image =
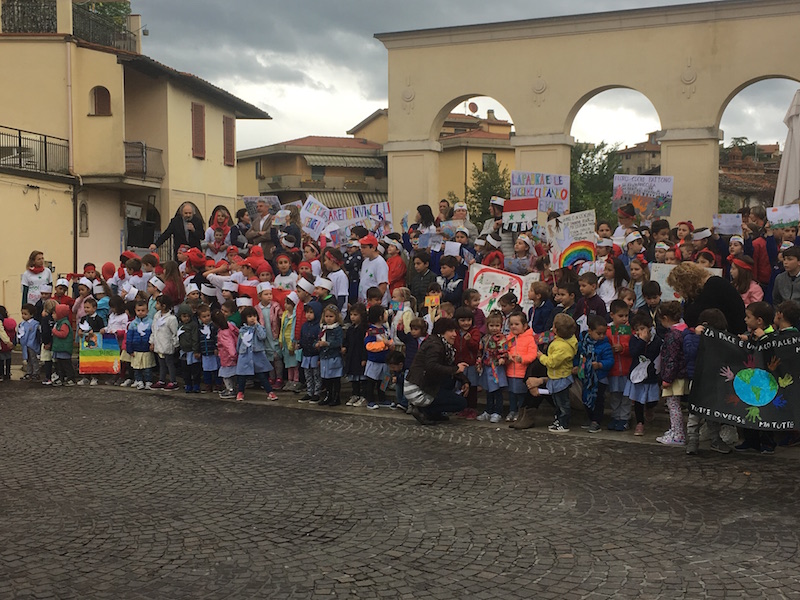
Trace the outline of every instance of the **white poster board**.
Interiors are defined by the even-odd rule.
[[[306,201],[301,208],[300,214],[302,229],[316,240],[319,238],[329,221],[330,210],[312,196],[308,196]]]
[[[742,235],[742,216],[739,212],[732,214],[714,214],[712,218],[712,225],[716,233],[720,235]]]
[[[594,260],[596,251],[595,240],[595,230],[596,216],[594,210],[590,210],[564,215],[546,222],[547,239],[550,246],[550,263],[552,267],[568,267]]]
[[[658,218],[670,216],[673,197],[673,176],[622,175],[617,173],[614,177],[614,189],[612,205],[615,211],[622,206],[629,203],[633,204],[637,214],[642,220],[650,222]]]
[[[523,276],[485,266],[477,263],[470,265],[467,278],[466,287],[478,290],[482,296],[479,306],[487,316],[492,310],[499,309],[498,299],[506,293],[511,292],[516,295],[520,304],[526,312],[533,304],[528,298],[528,292],[532,283],[540,280],[540,276],[537,272]]]

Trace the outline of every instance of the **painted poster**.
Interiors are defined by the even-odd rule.
[[[744,428],[771,431],[787,431],[795,429],[800,409],[800,383],[800,357],[796,351],[800,343],[800,336],[796,331],[773,334],[755,343],[744,341],[731,334],[706,328],[701,337],[692,389],[689,398],[690,410],[714,420]]]
[[[380,238],[384,235],[393,232],[391,210],[388,202],[382,202],[363,205],[329,209],[329,222],[337,222],[344,233],[344,237],[349,237],[351,227],[358,225],[363,226]]]
[[[479,306],[487,316],[492,310],[499,309],[498,301],[500,297],[506,293],[511,292],[515,294],[524,310],[532,306],[532,302],[528,298],[528,293],[531,283],[539,281],[540,277],[538,273],[522,276],[474,263],[469,268],[466,287],[476,289],[481,293],[481,301]]]
[[[673,176],[621,175],[614,175],[614,188],[612,206],[615,211],[623,205],[628,203],[632,203],[640,219],[647,222],[663,217],[670,216],[673,197]]]
[[[659,263],[650,263],[650,280],[658,282],[662,293],[661,298],[662,302],[675,300],[679,300],[680,296],[667,283],[667,278],[669,274],[676,265],[670,265]],[[712,268],[707,270],[716,276],[722,276],[722,269],[718,269]]]
[[[739,212],[732,214],[714,214],[712,217],[712,225],[716,233],[722,235],[742,235],[742,216]]]
[[[89,332],[80,337],[79,354],[79,374],[95,375],[100,374],[118,374],[120,370],[120,347],[115,334],[100,334],[93,332]]]
[[[522,171],[512,171],[511,175],[510,198],[505,203],[503,213],[503,224],[506,229],[514,231],[526,231],[531,229],[533,223],[537,221],[539,212],[547,212],[554,210],[562,215],[569,207],[570,181],[569,175],[548,174]]]
[[[787,227],[796,227],[800,221],[800,205],[794,204],[767,208],[767,220],[771,226],[780,228]]]
[[[257,202],[260,200],[265,200],[270,206],[270,214],[276,214],[281,208],[279,197],[272,195],[266,196],[244,196],[242,199],[250,217],[252,222],[258,222],[261,218],[256,208]]]
[[[319,239],[322,232],[328,224],[329,218],[330,210],[312,196],[309,195],[300,212],[301,225],[303,230],[315,239]]]
[[[458,228],[465,226],[465,220],[451,220],[449,221],[445,221],[440,224],[441,231],[441,235],[446,239],[453,239]]]
[[[547,239],[550,245],[550,265],[560,267],[572,267],[595,259],[596,248],[595,243],[595,228],[596,216],[594,210],[563,215],[546,223]]]

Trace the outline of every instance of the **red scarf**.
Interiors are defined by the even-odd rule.
[[[38,267],[34,266],[27,269],[31,272],[35,274],[38,274],[44,271],[44,267]]]
[[[212,217],[212,221],[213,225],[211,227],[212,231],[218,228],[220,228],[225,232],[225,236],[222,241],[226,238],[231,228],[230,225],[230,220],[226,218],[226,223],[223,225],[219,225],[217,221],[217,215],[222,211],[216,211]]]

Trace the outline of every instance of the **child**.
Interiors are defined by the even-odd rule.
[[[386,310],[381,305],[370,307],[367,314],[369,327],[364,342],[367,353],[367,358],[364,372],[366,379],[365,395],[368,409],[377,409],[382,406],[390,407],[391,403],[386,401],[385,392],[381,385],[386,375],[386,366],[385,361],[389,350],[393,348],[394,344],[385,326],[386,316]]]
[[[152,389],[164,389],[170,391],[177,389],[176,367],[174,354],[179,349],[177,335],[178,321],[172,310],[173,306],[172,300],[167,296],[162,294],[156,297],[155,306],[157,312],[152,322],[151,351],[155,354],[159,369],[158,381],[152,385]]]
[[[579,285],[577,283],[559,282],[555,287],[554,299],[557,304],[556,305],[547,324],[546,332],[552,329],[554,319],[557,314],[565,314],[573,318],[576,308],[576,300],[580,293]]]
[[[741,296],[746,307],[753,303],[763,301],[764,297],[764,292],[761,286],[753,278],[753,272],[755,264],[751,257],[744,255],[742,257],[731,257],[730,273],[732,283]]]
[[[349,285],[348,276],[342,268],[345,260],[341,252],[338,248],[326,247],[323,257],[323,272],[326,278],[332,282],[333,286],[331,292],[336,299],[337,305],[342,312],[343,316],[346,314],[346,307],[349,295]]]
[[[528,395],[528,391],[525,381],[527,367],[537,358],[538,350],[532,330],[528,326],[524,313],[515,310],[506,320],[510,332],[507,338],[508,354],[508,360],[506,364],[506,375],[508,383],[510,411],[506,418],[507,422],[512,422],[523,416],[519,414]]]
[[[237,342],[237,358],[235,372],[237,376],[238,392],[236,396],[236,401],[243,401],[247,379],[250,375],[255,378],[266,392],[268,400],[273,401],[277,400],[277,395],[273,392],[268,379],[268,374],[272,368],[266,356],[265,346],[266,332],[264,328],[258,321],[258,312],[254,307],[250,306],[242,308],[243,327],[239,331]]]
[[[257,291],[260,300],[258,308],[259,316],[259,321],[265,328],[267,336],[266,344],[267,357],[274,366],[269,384],[275,389],[281,389],[283,385],[283,366],[282,355],[279,345],[281,321],[283,311],[279,303],[273,299],[273,291],[270,282],[261,282],[257,287]]]
[[[214,324],[211,317],[211,307],[204,303],[199,305],[196,311],[196,315],[199,322],[198,327],[198,335],[200,350],[203,375],[203,381],[205,385],[205,392],[213,392],[215,383],[218,377],[219,359],[217,352],[217,334],[218,328]]]
[[[473,311],[473,324],[483,336],[486,334],[486,317],[483,311],[479,306],[481,301],[481,293],[476,289],[471,288],[464,291],[464,306]]]
[[[396,374],[396,394],[399,404],[403,406],[407,406],[403,392],[404,382],[406,373],[410,368],[417,353],[421,345],[427,337],[427,326],[423,319],[417,317],[411,320],[407,328],[402,322],[398,327],[397,334],[398,338],[405,347],[405,356],[402,370]]]
[[[390,295],[399,287],[404,286],[406,278],[407,266],[402,254],[402,243],[398,239],[386,236],[383,240],[386,245],[386,261],[388,269],[388,282]],[[397,234],[388,234],[391,236],[400,236]]]
[[[126,348],[128,352],[132,356],[131,365],[134,375],[135,387],[139,390],[152,389],[151,376],[151,371],[155,364],[154,354],[150,350],[150,339],[152,332],[152,322],[148,316],[148,304],[146,300],[137,300],[135,304],[135,312],[136,318],[129,324],[126,339]]]
[[[104,322],[107,323],[110,311],[109,306],[111,291],[108,284],[95,282],[93,286],[92,294],[97,302],[97,313]]]
[[[280,253],[275,258],[275,264],[278,270],[278,274],[273,281],[273,285],[278,288],[291,291],[295,290],[298,276],[292,269],[292,263],[288,254],[284,253]]]
[[[0,366],[2,366],[2,371],[0,371],[0,381],[11,381],[11,353],[17,342],[16,335],[16,329],[17,325],[15,320],[9,317],[7,310],[4,306],[0,306],[0,320],[2,320],[2,328],[0,328]]]
[[[321,274],[321,264],[319,258],[321,252],[318,244],[312,240],[308,240],[303,247],[303,261],[309,264],[313,278],[319,277]]]
[[[642,253],[644,245],[642,235],[637,231],[633,231],[626,236],[625,241],[625,246],[626,250],[619,257],[624,266],[629,269],[631,261],[639,257]]]
[[[348,289],[349,294],[348,300],[352,305],[357,301],[359,281],[360,281],[360,274],[363,258],[360,251],[360,245],[357,239],[348,243],[346,254],[344,258],[344,266],[348,279],[349,286]]]
[[[485,412],[478,416],[478,420],[498,423],[502,420],[503,400],[503,389],[509,386],[505,371],[505,366],[508,355],[508,345],[505,337],[502,333],[503,317],[499,312],[493,311],[486,319],[487,334],[482,337],[480,348],[480,359],[478,365],[480,377],[479,385],[487,392],[487,406]]]
[[[367,332],[367,314],[365,304],[357,303],[350,307],[348,316],[351,325],[345,333],[345,342],[341,350],[344,357],[344,372],[352,386],[352,394],[346,405],[350,406],[366,406],[366,400],[362,393],[362,382],[365,381],[364,370],[367,358],[367,354],[364,342]]]
[[[434,303],[427,307],[427,314],[423,317],[428,326],[428,335],[430,335],[432,331],[434,323],[442,317],[441,308],[442,289],[439,283],[434,281],[429,286],[427,296],[428,296],[440,299],[438,304]]]
[[[176,332],[180,353],[185,388],[185,393],[200,393],[201,369],[202,371],[199,336],[199,328],[192,309],[187,303],[179,305],[178,312],[179,325]]]
[[[514,252],[514,257],[504,259],[504,267],[506,271],[520,275],[527,275],[530,271],[532,255],[535,256],[534,247],[534,241],[526,234],[522,233],[517,238],[513,246]]]
[[[597,315],[591,315],[587,320],[588,330],[581,339],[576,357],[579,378],[583,384],[582,399],[587,414],[588,422],[587,428],[589,433],[598,433],[601,429],[600,424],[604,411],[604,394],[608,382],[607,377],[609,372],[615,363],[614,354],[607,332],[608,327],[604,318]]]
[[[416,301],[413,297],[409,288],[403,287],[397,287],[392,293],[392,305],[394,313],[391,324],[390,333],[393,339],[397,340],[397,332],[401,323],[404,330],[408,330],[411,320],[415,317],[416,311]]]
[[[636,302],[636,295],[634,291],[628,288],[624,288],[619,291],[618,298],[622,301],[628,306],[630,311],[634,312],[634,306]]]
[[[40,359],[43,366],[43,375],[42,384],[48,386],[52,385],[53,367],[53,361],[52,348],[53,336],[52,332],[55,322],[53,316],[57,302],[51,298],[42,302],[42,312],[39,320],[41,336],[41,354]],[[0,328],[0,334],[4,333],[4,329]]]
[[[125,339],[129,322],[129,317],[126,308],[126,303],[119,295],[114,295],[109,298],[109,317],[106,327],[100,332],[115,335],[120,348],[120,356],[119,371],[116,376],[107,383],[110,385],[120,385],[127,380],[127,368],[130,363],[130,356],[125,349]],[[126,384],[130,386],[131,380]]]
[[[586,331],[586,321],[589,315],[598,315],[607,319],[608,316],[605,302],[597,295],[598,277],[592,272],[581,275],[578,280],[578,283],[581,296],[577,301],[575,310],[572,318],[579,324],[582,331]]]
[[[629,289],[633,290],[635,294],[635,300],[633,310],[637,311],[645,305],[644,295],[642,290],[643,284],[649,280],[649,269],[643,255],[630,261],[628,267],[630,276],[630,280],[628,285]]]
[[[631,359],[631,368],[625,394],[634,404],[638,435],[643,435],[645,418],[645,408],[653,411],[660,397],[659,377],[660,371],[657,360],[660,356],[662,341],[655,333],[652,321],[647,313],[637,313],[631,320],[633,335],[630,339],[629,348]]]
[[[552,312],[556,308],[551,299],[551,287],[543,282],[540,281],[532,283],[528,293],[528,297],[535,305],[529,309],[528,316],[528,320],[531,328],[534,334],[538,334],[548,330],[547,326],[551,319]]]
[[[443,256],[440,261],[440,270],[441,276],[436,279],[442,289],[442,301],[451,303],[455,306],[460,306],[463,296],[463,279],[457,276],[456,271],[460,261],[457,257],[451,256]]]
[[[555,338],[548,347],[547,354],[540,355],[539,360],[542,365],[547,368],[547,389],[551,396],[556,408],[556,419],[553,424],[548,427],[548,431],[555,433],[562,433],[569,432],[571,410],[570,405],[569,388],[573,382],[572,368],[578,345],[576,335],[578,328],[576,321],[572,318],[564,314],[560,314],[555,317],[553,326],[556,334]],[[594,275],[592,272],[585,275]]]
[[[602,279],[598,288],[598,294],[605,303],[608,310],[612,301],[617,299],[620,290],[627,286],[629,279],[626,268],[620,260],[615,258],[610,258],[606,261],[602,275]]]
[[[343,374],[343,366],[341,352],[345,335],[341,326],[342,319],[340,311],[336,305],[328,305],[322,311],[322,323],[318,341],[316,346],[320,354],[320,375],[322,382],[322,386],[326,391],[326,397],[320,401],[320,405],[339,406],[341,403],[340,399],[341,391],[341,378]]]
[[[402,393],[402,389],[404,386],[403,376],[404,378],[404,370],[405,358],[403,354],[397,350],[393,350],[388,353],[386,361],[388,371],[387,375],[388,385],[394,384],[396,392],[396,402],[390,403],[390,408],[394,409],[401,407],[406,410],[408,409],[408,402]]]
[[[503,333],[507,335],[510,333],[510,329],[509,316],[515,312],[522,312],[522,310],[518,303],[518,300],[516,296],[513,292],[507,292],[498,299],[498,305],[504,318]]]
[[[232,322],[227,319],[221,310],[212,313],[212,320],[218,328],[217,339],[217,346],[220,363],[219,376],[223,382],[223,388],[219,393],[220,399],[236,399],[236,367],[238,355],[236,348],[239,332],[239,328]]]
[[[34,318],[35,306],[29,303],[22,306],[21,312],[22,320],[17,327],[17,339],[21,347],[23,360],[26,361],[26,373],[21,380],[38,381],[40,365],[39,360],[39,355],[41,351],[41,339],[39,322]]]
[[[79,281],[78,288],[78,295],[75,299],[72,308],[73,313],[75,316],[75,320],[79,322],[85,315],[83,307],[86,298],[91,297],[91,292],[93,287],[93,283],[83,276]]]
[[[58,376],[58,383],[53,385],[75,386],[75,375],[72,363],[72,355],[74,343],[74,331],[70,321],[71,310],[66,304],[59,304],[55,309],[55,323],[52,330],[53,337],[52,352]],[[0,317],[6,312],[4,308],[0,306]],[[10,358],[6,366],[10,369]],[[6,375],[10,379],[10,372]]]
[[[657,442],[667,445],[685,445],[684,427],[681,409],[681,402],[684,396],[688,395],[688,382],[686,368],[686,363],[683,351],[683,339],[689,330],[682,320],[682,305],[676,301],[664,302],[659,309],[659,318],[663,327],[667,330],[663,338],[661,353],[661,367],[662,397],[666,398],[666,403],[670,416],[670,429],[662,436],[655,438]]]
[[[607,429],[614,431],[625,431],[629,425],[631,406],[630,400],[625,397],[625,390],[628,385],[628,377],[631,366],[631,357],[629,347],[632,332],[628,323],[630,310],[629,306],[624,300],[613,300],[610,306],[611,318],[611,325],[606,332],[611,344],[614,355],[614,364],[608,374],[609,385],[607,390],[610,395],[609,405],[611,410],[611,417]]]
[[[670,248],[669,244],[663,241],[655,243],[654,250],[654,261],[659,264],[664,264],[666,261],[667,252],[668,252]]]
[[[318,302],[312,301],[304,306],[305,322],[302,326],[300,337],[300,347],[302,351],[302,366],[306,380],[307,394],[298,401],[319,404],[322,387],[320,377],[320,358],[317,343],[319,341],[321,308]]]
[[[373,306],[377,306],[382,304],[383,298],[383,294],[379,287],[373,286],[367,289],[366,296],[366,305],[368,309]]]
[[[454,310],[454,318],[458,324],[459,330],[454,342],[455,352],[455,364],[464,363],[469,365],[464,373],[470,383],[470,387],[467,399],[467,408],[464,417],[473,418],[478,414],[474,411],[477,407],[477,394],[478,378],[477,365],[482,334],[473,326],[473,317],[472,312],[469,308],[462,306]]]
[[[661,324],[658,311],[661,304],[661,288],[659,283],[655,281],[648,281],[643,284],[642,289],[645,305],[641,310],[647,312],[655,324],[656,332],[663,340],[667,331]]]
[[[88,297],[84,303],[84,308],[85,316],[80,320],[79,329],[79,336],[83,338],[93,333],[101,335],[105,325],[102,318],[97,313],[97,303],[93,297]],[[92,375],[91,379],[84,377],[78,381],[78,385],[89,385],[94,386],[98,385],[98,381],[96,377]]]
[[[425,296],[428,292],[430,284],[436,282],[436,275],[429,268],[431,259],[430,254],[427,250],[419,250],[414,254],[413,265],[413,272],[409,272],[408,282],[408,286],[412,294],[417,300],[417,306],[421,309],[424,305]]]

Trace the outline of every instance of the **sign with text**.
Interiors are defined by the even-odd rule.
[[[595,259],[596,248],[595,243],[595,230],[596,216],[594,210],[563,215],[548,221],[546,225],[546,234],[550,247],[550,264],[561,268],[574,266]]]
[[[712,225],[716,233],[720,235],[742,235],[742,216],[739,212],[732,214],[714,214],[712,218]]]
[[[479,306],[487,316],[493,310],[499,310],[499,297],[508,292],[514,293],[523,309],[527,311],[533,304],[528,298],[528,291],[532,283],[540,280],[540,276],[537,272],[523,276],[475,263],[470,266],[467,278],[466,287],[478,290],[481,295]]]
[[[334,208],[329,210],[328,222],[336,222],[339,226],[344,238],[350,237],[350,228],[357,225],[361,225],[379,237],[392,232],[391,217],[391,210],[388,202],[382,202],[365,205],[352,206],[341,208]]]
[[[663,217],[670,216],[673,197],[673,176],[622,175],[614,175],[614,190],[612,202],[612,206],[615,211],[625,204],[632,203],[638,216],[644,221],[651,221]]]
[[[520,171],[512,171],[511,176],[510,197],[505,203],[503,213],[503,225],[507,230],[518,231],[529,231],[538,218],[538,212],[546,213],[552,211],[562,214],[569,208],[570,182],[570,176]]]
[[[301,209],[300,214],[302,229],[316,240],[318,239],[329,222],[330,210],[312,196],[309,196]]]

